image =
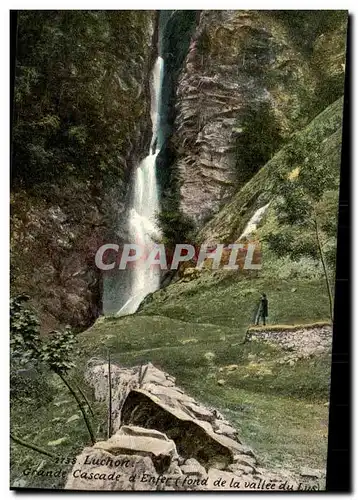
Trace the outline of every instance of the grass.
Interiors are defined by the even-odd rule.
[[[290,468],[296,471],[301,467],[305,466],[324,469],[327,440],[328,410],[321,402],[310,402],[298,401],[278,395],[258,393],[243,389],[237,389],[233,391],[231,387],[220,388],[214,386],[204,395],[211,405],[221,407],[225,399],[225,415],[237,428],[242,439],[254,449],[264,465]],[[196,395],[194,387],[191,391]]]
[[[244,343],[244,336],[230,329],[202,324],[197,325],[161,317],[135,316],[118,321],[117,325],[111,322],[112,328],[104,334],[105,324],[94,326],[82,340],[95,356],[104,356],[109,349],[114,362],[129,366],[151,362],[160,368],[176,376],[179,383],[187,387],[190,393],[193,379],[200,380],[203,387],[202,392],[206,393],[212,384],[217,385],[218,380],[223,379],[226,386],[236,389],[250,390],[257,393],[277,394],[310,400],[328,401],[328,384],[330,365],[330,356],[322,356],[310,359],[302,359],[297,362],[294,369],[290,366],[280,363],[284,353],[281,348],[265,343],[256,342]],[[121,340],[128,338],[129,334],[133,340],[133,350],[121,349]],[[233,371],[227,371],[226,366],[237,365]],[[144,331],[148,336],[149,342],[141,335]],[[167,341],[177,335],[176,342]]]
[[[247,328],[251,325],[261,291],[266,291],[269,299],[269,321],[274,324],[295,326],[327,324],[329,317],[324,280],[276,280],[271,277],[242,278],[232,275],[225,278],[218,273],[204,273],[200,278],[191,282],[176,283],[155,294],[153,300],[145,305],[139,313],[129,317],[101,319],[80,338],[84,348],[98,356],[104,356],[108,348],[114,361],[126,366],[150,362],[175,376],[178,384],[204,404],[218,408],[236,425],[244,441],[256,450],[265,464],[292,467],[307,465],[324,469],[326,457],[327,412],[326,402],[329,396],[330,356],[322,356],[298,361],[293,367],[279,362],[285,354],[280,347],[258,342],[244,343]]]
[[[140,313],[166,316],[175,319],[196,323],[207,323],[234,328],[243,332],[253,323],[261,292],[267,293],[269,301],[269,323],[274,324],[293,324],[312,323],[324,320],[329,320],[329,312],[325,284],[323,280],[278,279],[261,277],[245,278],[238,276],[228,276],[229,279],[219,281],[215,276],[204,276],[195,282],[174,284],[156,294],[156,300],[145,306]],[[192,293],[195,286],[196,292]]]
[[[59,378],[52,374],[48,374],[47,382],[53,398],[44,405],[42,398],[30,396],[27,400],[12,401],[10,413],[12,433],[27,442],[38,446],[59,457],[59,462],[11,441],[11,485],[17,485],[19,480],[21,485],[30,488],[62,488],[65,483],[65,479],[61,477],[51,477],[45,474],[49,471],[59,471],[68,473],[73,466],[67,460],[74,457],[86,446],[90,446],[90,439],[79,410],[78,406]],[[98,436],[104,438],[105,430],[102,426],[102,422],[105,422],[105,406],[93,400],[87,388],[86,392],[89,397],[96,416],[95,429]],[[37,471],[36,473],[26,474],[28,470]],[[84,388],[83,380],[81,382]]]
[[[129,318],[101,322],[82,336],[82,343],[98,356],[104,356],[109,348],[114,362],[127,366],[150,362],[175,376],[179,385],[206,405],[219,408],[238,429],[242,439],[256,450],[264,465],[296,468],[304,465],[323,469],[325,465],[328,409],[325,405],[329,396],[330,355],[298,361],[294,367],[278,364],[284,354],[280,348],[257,342],[243,343],[243,336],[235,330],[222,327],[213,329],[213,325],[195,324],[158,316],[135,315]],[[121,349],[121,340],[126,341],[130,335],[135,347],[131,350]],[[218,385],[218,380],[224,380],[224,386]],[[147,338],[152,347],[148,348]]]

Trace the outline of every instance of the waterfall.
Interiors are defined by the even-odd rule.
[[[239,238],[238,240],[240,240],[244,238],[247,238],[253,234],[257,229],[258,225],[263,217],[270,204],[270,202],[268,203],[257,210],[255,212],[247,224],[243,232]]]
[[[151,80],[151,107],[152,137],[148,156],[138,165],[135,173],[132,205],[129,212],[129,237],[130,243],[135,243],[145,247],[145,252],[149,252],[153,246],[160,233],[156,223],[155,216],[159,209],[159,203],[156,172],[156,159],[160,149],[159,124],[159,114],[163,73],[163,59],[158,57],[153,68]],[[131,314],[135,312],[145,297],[159,288],[160,280],[160,270],[153,266],[147,269],[144,260],[136,262],[131,272],[131,279],[129,291],[129,298],[116,315],[122,315]]]

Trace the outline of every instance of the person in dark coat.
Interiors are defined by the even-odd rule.
[[[258,325],[261,317],[263,321],[263,325],[266,325],[266,319],[268,316],[268,302],[267,297],[265,293],[262,293],[258,310],[255,324]]]

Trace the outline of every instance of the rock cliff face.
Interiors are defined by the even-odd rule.
[[[124,213],[132,170],[149,146],[150,117],[149,77],[155,55],[155,13],[130,11],[126,14],[90,12],[68,14],[50,11],[37,14],[20,14],[14,112],[13,181],[11,202],[12,228],[12,293],[27,293],[38,314],[44,332],[66,324],[80,328],[88,327],[98,315],[101,308],[101,279],[94,261],[96,251],[103,242],[121,238],[126,223]],[[61,35],[66,36],[66,44],[61,40]],[[37,23],[41,17],[42,29]],[[31,29],[35,34],[31,39]]]
[[[317,22],[313,13],[303,14],[303,19],[294,19],[301,14],[269,11],[202,11],[196,31],[193,36],[177,89],[177,106],[176,131],[173,138],[177,151],[176,167],[181,181],[181,207],[184,213],[192,217],[199,227],[228,201],[238,187],[242,186],[263,165],[267,162],[291,133],[305,125],[314,111],[320,111],[341,94],[344,70],[345,15],[332,20],[327,13]],[[323,81],[328,79],[327,71],[336,83],[338,95],[326,95],[326,102],[317,102],[317,92],[322,81],[322,72],[326,72]],[[304,35],[308,25],[311,39]],[[332,39],[340,42],[333,47]]]

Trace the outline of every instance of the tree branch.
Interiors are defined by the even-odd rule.
[[[10,434],[10,438],[16,443],[22,446],[26,447],[44,455],[48,456],[52,458],[57,458],[57,455],[54,454],[42,448],[24,441],[20,438],[11,433]]]

